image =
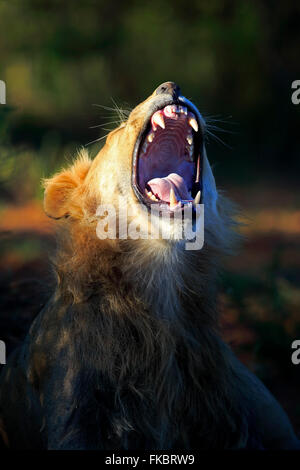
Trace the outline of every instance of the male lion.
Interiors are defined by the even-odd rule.
[[[151,96],[132,111],[128,119],[108,135],[105,145],[92,162],[83,151],[71,167],[46,180],[44,206],[47,214],[58,221],[58,247],[54,262],[57,279],[56,289],[50,301],[35,320],[22,347],[13,353],[1,376],[0,399],[0,429],[5,444],[12,448],[83,449],[154,449],[297,448],[299,443],[285,413],[260,381],[237,360],[219,336],[216,294],[216,276],[222,257],[230,251],[235,239],[231,204],[218,194],[204,147],[205,123],[197,108],[181,94],[177,84],[166,82],[158,87]],[[119,227],[115,237],[97,237],[97,208],[115,205],[117,222],[127,206],[129,214],[127,226],[137,220],[146,234],[160,215],[155,215],[151,221],[146,217],[151,206],[164,207],[172,220],[187,207],[197,206],[200,201],[205,205],[205,241],[202,250],[186,249],[185,243],[170,230],[170,239],[119,237]]]

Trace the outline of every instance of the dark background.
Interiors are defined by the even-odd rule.
[[[191,99],[207,119],[211,133],[207,147],[218,185],[241,205],[242,220],[247,220],[245,249],[229,262],[222,276],[220,302],[224,335],[247,365],[259,375],[283,404],[300,433],[300,367],[291,363],[291,342],[300,338],[300,230],[299,147],[300,107],[291,103],[291,83],[300,78],[299,57],[300,4],[295,1],[203,1],[155,0],[145,3],[138,1],[84,1],[0,0],[0,78],[7,83],[7,105],[0,105],[0,281],[0,339],[6,339],[10,351],[49,294],[48,255],[53,229],[41,210],[42,191],[40,180],[68,163],[78,148],[102,136],[115,125],[117,113],[92,104],[130,109],[150,94],[162,82],[172,80],[180,85],[184,95]],[[102,145],[100,141],[86,146],[94,156]]]

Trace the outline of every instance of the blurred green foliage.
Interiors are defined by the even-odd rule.
[[[283,170],[287,171],[286,178],[292,178],[300,167],[298,155],[299,141],[300,108],[291,103],[291,82],[300,78],[298,65],[299,48],[300,5],[291,0],[283,2],[223,0],[197,1],[159,0],[143,3],[135,0],[107,2],[103,0],[92,1],[24,0],[0,0],[0,79],[6,80],[8,105],[0,108],[1,169],[5,181],[11,171],[16,172],[14,181],[19,185],[18,172],[43,175],[54,170],[64,162],[66,144],[72,149],[98,138],[105,131],[89,128],[116,119],[108,113],[92,106],[93,102],[111,106],[111,97],[121,106],[133,107],[152,92],[162,81],[173,80],[180,85],[184,94],[196,103],[205,116],[218,115],[227,122],[215,123],[228,130],[229,134],[215,133],[233,148],[229,149],[213,141],[209,145],[209,153],[219,181],[236,181],[245,182],[267,177],[281,177]]]

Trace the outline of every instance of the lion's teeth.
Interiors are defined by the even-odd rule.
[[[182,106],[180,106],[180,112],[186,115],[187,115],[187,108]]]
[[[152,124],[154,128],[154,130],[156,129],[156,125],[160,126],[161,128],[165,129],[165,124],[163,116],[163,112],[162,111],[158,111],[154,113],[151,120],[152,120]]]
[[[158,201],[158,200],[154,194],[153,195],[152,191],[147,191],[149,190],[145,189],[145,193],[147,197],[154,201]]]
[[[193,139],[191,135],[188,135],[186,138],[186,139],[190,146],[193,142]]]
[[[194,129],[195,132],[198,132],[198,124],[195,118],[194,117],[190,117],[188,121],[190,126]]]
[[[170,208],[175,208],[173,207],[177,206],[178,202],[176,198],[175,193],[173,189],[174,188],[171,188],[170,193]]]
[[[150,132],[148,136],[148,141],[151,143],[153,140],[155,135],[154,132]]]
[[[195,198],[194,199],[193,204],[196,205],[200,203],[201,195],[201,191],[198,191],[198,192]]]
[[[187,115],[188,113],[188,112],[187,108],[179,105],[168,105],[163,109],[165,116],[170,118],[177,119],[179,114],[183,114]]]

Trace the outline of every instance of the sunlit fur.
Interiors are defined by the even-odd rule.
[[[71,449],[89,448],[112,449],[189,449],[262,447],[279,443],[279,436],[266,436],[262,417],[268,408],[277,429],[282,423],[282,447],[290,447],[294,437],[285,415],[261,384],[239,365],[229,349],[221,340],[218,329],[219,317],[217,306],[217,277],[224,257],[232,252],[238,238],[235,229],[233,205],[217,192],[208,159],[204,156],[203,179],[203,201],[205,205],[205,244],[201,251],[186,251],[182,243],[168,240],[100,240],[96,234],[97,218],[95,214],[99,204],[113,203],[118,206],[120,198],[131,206],[137,202],[131,184],[131,163],[133,148],[149,106],[158,97],[154,94],[132,111],[127,121],[109,135],[105,145],[92,162],[83,150],[71,166],[45,181],[45,212],[57,220],[57,252],[52,260],[58,283],[50,301],[32,326],[26,342],[1,375],[0,408],[9,443],[13,447],[39,447]],[[10,397],[18,398],[19,404],[16,412]]]

